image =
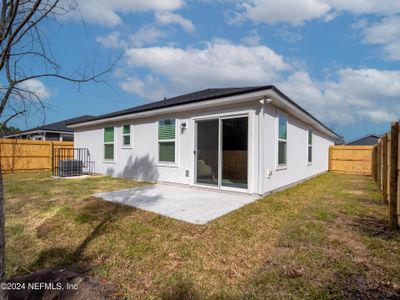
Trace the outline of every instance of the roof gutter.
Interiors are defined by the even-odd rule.
[[[73,132],[69,131],[63,131],[45,130],[33,130],[35,131],[30,131],[22,132],[15,134],[4,136],[4,138],[14,137],[19,136],[30,134],[37,133],[37,134],[48,133],[46,132],[52,133],[69,134],[73,134]]]
[[[195,108],[196,109],[219,106],[226,104],[230,104],[256,100],[266,95],[266,90],[256,92],[214,99],[185,104],[178,105],[162,108],[140,112],[139,112],[113,117],[79,123],[67,125],[68,128],[77,128],[107,123],[108,122],[122,121],[134,118],[139,118],[152,116],[162,114],[173,112],[180,112],[190,110]]]
[[[78,128],[102,124],[127,120],[135,118],[139,118],[152,116],[174,112],[180,112],[195,109],[214,107],[229,104],[259,100],[264,97],[272,98],[274,105],[279,107],[304,121],[324,133],[333,138],[339,138],[339,135],[334,132],[321,123],[314,117],[292,101],[277,89],[273,88],[250,93],[214,99],[192,103],[179,105],[163,108],[128,114],[96,120],[67,125],[68,128]]]

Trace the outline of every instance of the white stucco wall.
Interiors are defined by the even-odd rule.
[[[187,113],[167,114],[154,117],[144,118],[128,121],[130,122],[110,123],[99,126],[94,126],[79,128],[75,129],[75,147],[82,148],[88,148],[91,155],[91,160],[95,162],[96,173],[100,173],[114,176],[136,178],[155,181],[170,182],[174,182],[184,184],[193,184],[194,162],[194,128],[195,120],[199,118],[223,116],[226,115],[242,115],[247,114],[249,117],[249,132],[253,132],[253,123],[255,119],[254,112],[254,103],[244,105],[238,105],[231,107],[222,107],[219,109],[204,109]],[[158,164],[158,121],[167,118],[175,118],[177,122],[176,124],[177,138],[177,161],[176,166],[167,166],[163,164]],[[115,125],[115,162],[106,162],[103,158],[104,154],[103,145],[103,128]],[[131,130],[132,148],[122,148],[122,126],[129,123],[132,124]],[[248,168],[255,169],[255,163],[252,157],[253,145],[255,141],[252,137],[249,137],[249,161],[252,165]],[[184,122],[187,124],[187,129],[182,133],[180,129],[180,124]],[[186,170],[189,170],[189,177],[186,177]],[[253,176],[249,174],[249,181],[251,181]]]
[[[331,139],[314,129],[313,152],[313,165],[307,165],[307,135],[308,125],[288,114],[288,158],[287,169],[276,171],[277,162],[277,108],[271,104],[265,104],[264,113],[258,100],[251,103],[208,109],[136,119],[118,123],[111,123],[75,129],[75,147],[88,148],[91,155],[91,160],[95,161],[96,173],[100,173],[114,176],[136,178],[148,180],[177,183],[190,185],[194,184],[194,128],[195,120],[200,118],[247,114],[249,118],[249,138],[248,193],[265,193],[325,171],[328,167],[328,148],[332,143]],[[170,117],[176,119],[177,143],[177,166],[158,165],[158,142],[157,137],[158,121]],[[115,162],[104,162],[103,127],[115,126]],[[127,149],[122,146],[122,126],[131,123],[132,147]],[[187,129],[182,133],[179,126],[184,121],[187,125]],[[273,174],[270,179],[267,179],[267,169],[273,170]],[[189,170],[189,177],[186,177],[186,170]],[[262,144],[258,144],[260,140]]]
[[[266,193],[285,186],[326,171],[328,170],[329,158],[329,148],[333,143],[333,139],[324,134],[293,116],[279,109],[272,105],[266,105],[264,112],[264,129],[263,133],[264,137],[263,144],[264,154],[262,163],[264,172],[263,181],[263,192]],[[285,114],[288,119],[287,128],[287,166],[282,168],[278,167],[278,158],[277,154],[278,150],[278,112]],[[308,164],[308,130],[310,127],[313,132],[313,138],[312,163]],[[273,172],[269,179],[266,175],[268,170]]]

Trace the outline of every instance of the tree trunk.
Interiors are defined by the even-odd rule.
[[[1,278],[0,279],[0,283],[2,283],[5,279],[5,224],[4,203],[4,194],[3,179],[2,175],[1,162],[0,165],[0,274]],[[4,289],[0,288],[0,300],[7,299],[7,291]]]

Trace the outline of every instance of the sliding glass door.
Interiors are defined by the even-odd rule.
[[[230,118],[221,120],[222,124],[221,131],[222,129],[222,177],[221,184],[222,186],[247,189],[248,159],[248,117],[242,117],[240,118]]]
[[[221,118],[209,120],[196,121],[197,134],[195,154],[196,154],[196,183],[206,185],[210,185],[220,187],[247,189],[248,181],[248,117],[231,117],[227,118]]]
[[[198,121],[197,124],[197,140],[196,161],[197,183],[209,185],[218,185],[218,181],[219,149],[219,119],[214,120]]]

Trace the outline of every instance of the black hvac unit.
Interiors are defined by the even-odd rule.
[[[58,165],[58,176],[60,177],[64,177],[81,176],[83,173],[83,163],[81,160],[77,160],[71,159],[73,160],[59,160]]]
[[[53,150],[53,154],[52,175],[60,177],[69,177],[85,175],[93,175],[95,170],[94,168],[95,164],[90,158],[89,150],[85,148],[57,148]]]

